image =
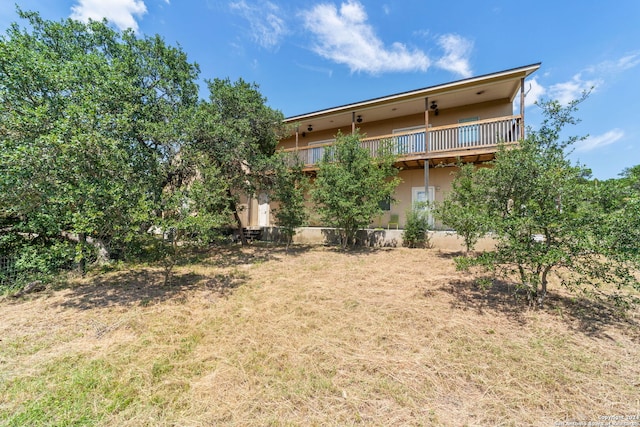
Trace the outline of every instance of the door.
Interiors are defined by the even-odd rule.
[[[261,193],[258,197],[258,225],[261,227],[267,227],[270,225],[269,222],[270,213],[269,198],[266,193]]]
[[[394,154],[403,154],[423,152],[425,151],[425,131],[424,133],[425,126],[412,126],[414,127],[401,128],[392,130],[392,134],[412,132],[408,134],[395,137],[395,147]]]
[[[435,199],[435,187],[429,185],[428,190],[428,199],[425,191],[425,187],[412,187],[412,206],[415,207],[417,203],[422,202],[433,202]],[[433,218],[431,214],[430,208],[427,204],[427,206],[423,208],[427,210],[428,223],[431,228],[433,225]]]

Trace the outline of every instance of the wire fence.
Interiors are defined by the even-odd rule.
[[[0,288],[11,288],[16,286],[20,278],[20,275],[16,267],[16,261],[14,257],[6,256],[0,256]]]

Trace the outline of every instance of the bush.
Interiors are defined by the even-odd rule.
[[[427,213],[423,206],[417,206],[406,212],[406,222],[403,234],[403,244],[409,248],[426,247],[430,247],[430,238],[428,234],[429,225]]]
[[[51,239],[39,239],[27,240],[22,236],[15,233],[0,236],[0,285],[0,292],[18,290],[31,281],[40,280],[48,281],[61,270],[68,269],[73,266],[76,249],[75,245],[67,241]]]

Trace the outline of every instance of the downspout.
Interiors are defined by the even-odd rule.
[[[524,121],[525,115],[525,93],[524,89],[525,77],[521,78],[520,102],[520,113],[521,119],[520,128],[520,138],[522,141],[525,137],[525,125]]]

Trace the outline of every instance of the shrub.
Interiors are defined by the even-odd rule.
[[[409,248],[426,247],[430,247],[430,238],[428,234],[429,226],[427,212],[424,208],[424,205],[418,205],[406,212],[406,222],[403,234],[403,244]]]

